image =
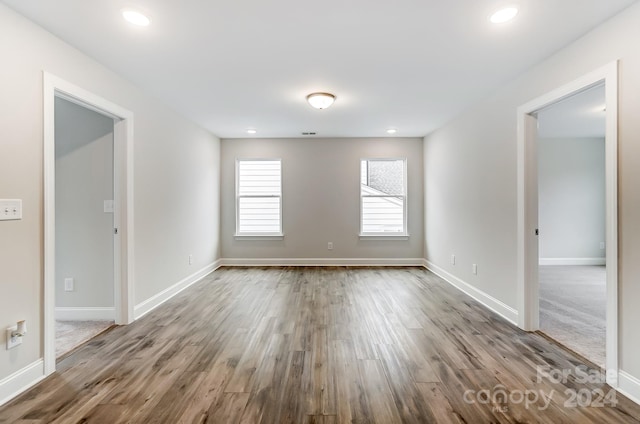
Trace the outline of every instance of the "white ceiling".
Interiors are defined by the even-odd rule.
[[[606,127],[606,117],[605,106],[606,102],[604,85],[600,85],[568,98],[543,110],[538,113],[538,137],[543,138],[572,138],[605,137]]]
[[[520,14],[511,23],[495,26],[486,18],[503,0],[268,0],[121,0],[99,1],[75,0],[2,0],[3,2],[118,73],[222,138],[247,137],[246,128],[257,128],[256,137],[297,137],[304,131],[315,131],[318,137],[386,136],[385,128],[398,127],[397,136],[425,136],[480,99],[626,7],[636,0],[523,0],[511,2],[520,4]],[[120,9],[130,5],[146,11],[152,17],[152,25],[141,30],[121,20]],[[305,96],[314,91],[328,91],[337,95],[337,102],[329,109],[318,111],[305,104]]]

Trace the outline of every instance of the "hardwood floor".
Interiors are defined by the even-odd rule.
[[[615,408],[604,396],[610,388],[598,381],[598,372],[591,369],[590,382],[583,383],[586,369],[577,358],[536,334],[522,332],[422,268],[285,267],[281,268],[222,268],[133,324],[103,333],[60,362],[56,373],[0,409],[0,422],[23,423],[371,423],[563,423],[640,423],[640,407],[618,394]]]

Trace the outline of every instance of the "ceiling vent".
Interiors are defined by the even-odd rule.
[[[313,136],[317,134],[316,132],[302,132],[302,135],[307,136]]]

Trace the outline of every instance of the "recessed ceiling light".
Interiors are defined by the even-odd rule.
[[[307,100],[309,104],[313,107],[317,109],[326,109],[334,103],[336,97],[333,94],[324,92],[315,92],[317,93],[312,93],[307,96]]]
[[[257,132],[257,130],[255,129],[248,129],[245,131],[249,134],[256,134]]]
[[[490,17],[490,21],[495,24],[505,23],[513,19],[518,13],[518,8],[514,6],[509,6],[496,11]]]
[[[395,134],[397,133],[397,129],[393,128],[390,128],[386,130],[387,134],[391,134],[389,135]]]
[[[136,10],[130,9],[122,9],[122,15],[125,20],[130,23],[137,26],[141,26],[145,27],[150,25],[151,21],[149,17],[140,12]]]

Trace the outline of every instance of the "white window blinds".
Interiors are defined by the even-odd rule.
[[[282,233],[282,226],[281,171],[281,160],[238,160],[236,166],[237,175],[236,194],[237,205],[236,210],[236,218],[237,224],[236,231],[238,235],[278,235]]]

